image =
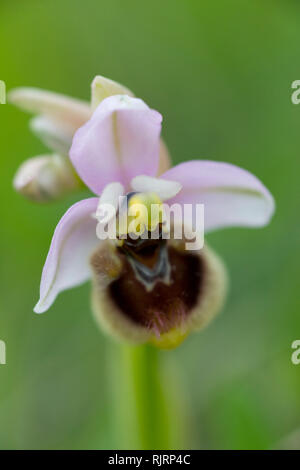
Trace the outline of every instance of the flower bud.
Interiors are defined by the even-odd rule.
[[[57,154],[34,157],[25,161],[18,170],[14,178],[13,185],[16,191],[20,193],[27,198],[36,202],[45,203],[60,198],[63,194],[81,187],[81,183],[74,170],[68,158]]]

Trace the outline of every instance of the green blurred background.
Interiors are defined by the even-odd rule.
[[[184,387],[191,417],[188,448],[253,449],[280,447],[300,447],[300,368],[291,363],[291,342],[300,338],[299,271],[299,186],[300,154],[299,143],[300,107],[291,103],[291,82],[300,78],[300,2],[290,0],[229,0],[225,1],[171,0],[144,2],[137,0],[48,0],[1,0],[0,77],[10,89],[17,86],[35,86],[89,99],[90,81],[98,73],[124,83],[164,116],[163,134],[175,163],[194,158],[204,158],[238,164],[259,176],[275,196],[278,211],[270,226],[262,230],[229,229],[210,235],[207,240],[223,257],[230,273],[231,287],[226,307],[220,316],[202,333],[192,335],[175,351],[162,353],[164,360],[176,362],[181,371],[180,389]],[[110,400],[108,349],[110,341],[96,327],[89,308],[89,284],[62,294],[48,313],[38,316],[31,309],[37,300],[41,271],[56,222],[78,195],[46,207],[27,202],[12,191],[12,177],[23,159],[45,152],[45,147],[29,132],[27,115],[9,105],[0,108],[1,174],[0,285],[0,338],[7,343],[7,365],[0,367],[0,448],[118,448],[111,426],[112,406]]]

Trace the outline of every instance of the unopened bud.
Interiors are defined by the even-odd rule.
[[[13,183],[15,190],[27,198],[36,202],[48,202],[60,198],[63,194],[79,188],[81,183],[72,166],[68,158],[56,154],[51,155],[45,155],[31,158],[27,160],[21,165],[16,174]]]

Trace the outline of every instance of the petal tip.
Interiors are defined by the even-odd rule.
[[[7,101],[12,104],[17,105],[18,105],[19,101],[21,101],[24,95],[27,91],[27,88],[21,87],[17,87],[19,88],[14,88],[10,90],[7,94]]]
[[[91,102],[92,110],[95,110],[100,103],[106,98],[113,95],[122,95],[135,96],[129,89],[122,85],[110,79],[100,75],[94,76],[91,86],[92,94],[91,98]]]
[[[48,310],[48,307],[43,306],[43,301],[41,300],[39,300],[33,309],[34,313],[38,314],[42,314],[43,313],[47,310]]]

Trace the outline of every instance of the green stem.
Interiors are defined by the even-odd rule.
[[[113,366],[115,403],[114,407],[115,417],[114,421],[118,431],[118,437],[115,448],[132,449],[174,449],[178,445],[174,433],[174,422],[176,419],[176,428],[182,430],[183,426],[180,422],[180,415],[177,405],[174,401],[174,388],[170,383],[167,390],[166,378],[161,360],[162,352],[151,346],[122,346],[115,353],[115,358]]]

